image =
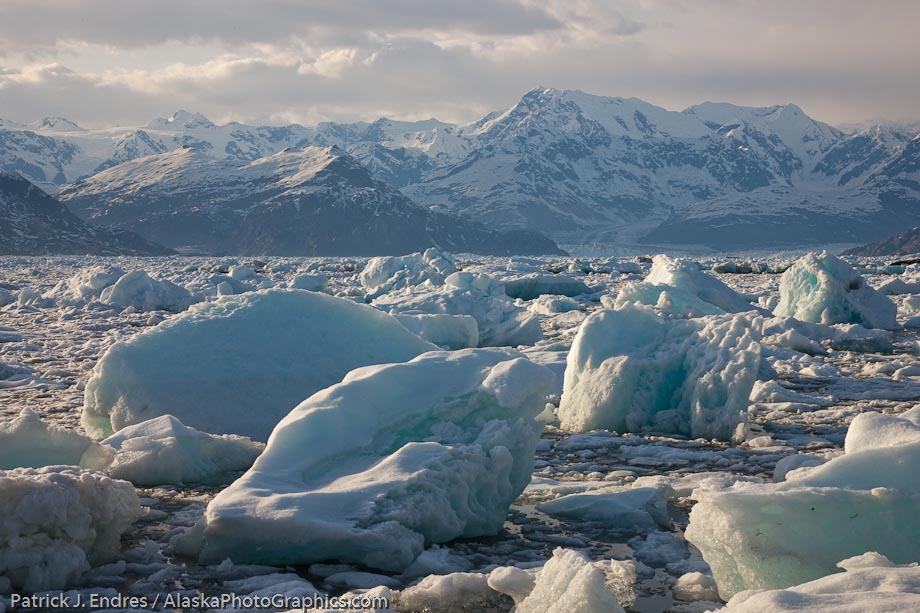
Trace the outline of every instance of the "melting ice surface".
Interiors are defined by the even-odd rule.
[[[13,591],[65,588],[105,594],[151,594],[182,589],[219,593],[384,595],[394,611],[694,611],[728,606],[729,611],[917,610],[920,595],[915,534],[917,417],[912,407],[920,401],[917,271],[817,254],[795,262],[776,257],[749,265],[740,261],[456,257],[433,251],[398,258],[358,259],[223,258],[10,258],[0,261],[0,501],[6,521],[0,528],[0,611]],[[511,344],[518,350],[463,348]]]

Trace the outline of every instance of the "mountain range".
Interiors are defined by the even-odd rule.
[[[291,229],[286,245],[308,226],[319,224],[338,233],[358,219],[393,211],[393,222],[381,220],[380,232],[397,232],[398,219],[414,219],[404,233],[422,232],[437,244],[455,245],[457,240],[444,238],[449,226],[466,224],[458,235],[495,244],[482,230],[540,232],[566,246],[703,246],[718,249],[803,246],[871,241],[920,224],[920,140],[916,129],[881,124],[856,131],[843,131],[816,120],[793,104],[762,108],[707,102],[676,113],[633,98],[602,97],[569,90],[534,88],[511,107],[462,126],[431,120],[414,122],[390,121],[278,126],[216,125],[200,114],[181,111],[143,126],[85,130],[64,118],[48,118],[26,125],[0,120],[0,168],[20,174],[56,195],[84,219],[136,232],[170,246],[222,250],[244,245],[271,245],[281,229]],[[354,218],[318,212],[312,222],[305,216],[277,216],[294,208],[328,211],[343,198],[354,205]],[[324,231],[304,238],[305,251],[327,249]],[[517,235],[515,246],[540,240],[536,234]],[[196,230],[207,219],[213,228],[207,237]],[[366,241],[345,239],[338,247],[349,249]],[[184,226],[191,234],[173,234]]]
[[[172,251],[150,242],[133,233],[93,226],[84,222],[73,214],[61,203],[19,175],[0,172],[0,255],[44,255],[67,254],[96,255],[169,255]]]

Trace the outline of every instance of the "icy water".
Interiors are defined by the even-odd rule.
[[[692,503],[689,492],[703,481],[726,484],[739,479],[770,482],[776,461],[793,453],[839,454],[850,420],[865,410],[897,414],[920,402],[920,377],[891,375],[905,366],[919,365],[916,333],[906,329],[895,334],[892,352],[830,351],[826,357],[778,351],[765,355],[783,387],[814,398],[816,402],[752,403],[749,421],[755,433],[766,435],[754,445],[735,445],[650,433],[637,434],[602,432],[572,435],[548,425],[539,444],[531,485],[511,508],[503,532],[493,537],[457,541],[444,545],[473,571],[509,564],[540,565],[559,547],[580,549],[596,559],[636,560],[639,580],[632,610],[645,612],[713,610],[722,604],[709,602],[683,603],[674,600],[671,589],[679,575],[707,569],[699,553],[682,538]],[[9,420],[28,407],[49,422],[79,431],[84,386],[95,363],[111,344],[144,331],[173,315],[117,309],[93,301],[86,306],[59,306],[39,296],[85,267],[106,262],[128,270],[138,269],[201,292],[214,291],[208,280],[236,262],[253,265],[250,258],[229,259],[177,258],[152,259],[106,258],[6,258],[0,262],[0,288],[15,293],[32,288],[38,293],[0,309],[0,362],[19,374],[0,383],[0,413]],[[225,581],[273,572],[269,569],[203,567],[176,554],[169,541],[199,521],[209,500],[238,475],[228,475],[219,483],[206,486],[174,486],[137,489],[149,511],[124,538],[125,553],[118,567],[101,570],[88,578],[87,587],[113,589],[128,595],[190,590],[216,594],[226,590]],[[667,485],[670,527],[640,534],[620,532],[602,522],[554,520],[534,507],[565,493],[584,492],[619,484]],[[296,274],[308,271],[330,276],[330,292],[359,299],[362,292],[356,273],[364,265],[360,259],[271,259],[269,268],[260,272],[260,287],[283,286]],[[571,342],[585,314],[601,308],[600,297],[639,275],[612,275],[594,260],[585,261],[595,272],[567,271],[597,291],[580,299],[580,311],[540,316],[548,347]],[[717,277],[740,293],[759,304],[776,304],[779,274],[724,274]],[[297,573],[332,594],[345,589],[324,584],[330,568],[316,566],[273,571]],[[509,275],[505,259],[459,259],[462,268]],[[572,259],[544,260],[547,269],[567,269]],[[892,277],[869,274],[866,279],[875,286]],[[458,602],[443,610],[467,610]]]

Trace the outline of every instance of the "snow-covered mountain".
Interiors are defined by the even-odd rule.
[[[200,114],[181,111],[141,127],[86,130],[61,118],[49,118],[26,126],[0,121],[0,168],[20,173],[48,189],[72,197],[67,185],[130,161],[190,147],[207,159],[238,167],[269,158],[287,149],[337,146],[367,168],[372,176],[434,211],[457,213],[492,228],[538,230],[566,244],[702,244],[717,248],[748,246],[802,246],[825,242],[866,242],[920,223],[916,131],[908,127],[880,125],[846,133],[813,119],[793,104],[755,109],[723,103],[703,103],[675,113],[634,98],[601,97],[575,91],[535,87],[512,106],[463,127],[434,120],[406,122],[383,119],[373,122],[272,127],[237,124],[216,125]]]
[[[61,203],[19,175],[0,172],[0,255],[164,255],[172,252],[129,232],[116,231],[87,224],[74,215]]]
[[[368,169],[337,146],[293,148],[250,161],[227,157],[218,160],[196,146],[187,146],[121,163],[63,188],[58,195],[79,214],[93,222],[117,229],[131,230],[172,247],[211,253],[282,255],[363,255],[402,254],[434,246],[452,251],[502,255],[520,253],[539,254],[560,252],[554,243],[537,233],[492,231],[475,222],[422,207],[392,187],[372,177]]]

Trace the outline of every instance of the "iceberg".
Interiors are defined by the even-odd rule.
[[[658,255],[653,258],[653,264],[643,283],[654,286],[665,286],[679,290],[681,296],[692,296],[727,313],[738,313],[752,311],[765,312],[748,301],[717,278],[701,270],[697,263],[687,259],[673,258],[663,255]]]
[[[396,319],[371,307],[319,293],[281,289],[223,297],[211,303],[202,303],[146,332],[111,346],[97,364],[85,390],[82,423],[88,435],[102,439],[124,427],[170,413],[186,425],[211,434],[237,434],[264,441],[279,420],[306,396],[340,381],[351,369],[371,364],[404,361],[436,348],[405,329]]]
[[[532,300],[544,295],[558,295],[570,297],[591,293],[591,289],[581,280],[562,274],[535,273],[512,279],[507,279],[502,281],[507,295],[513,298],[518,298],[524,300]]]
[[[555,518],[597,522],[601,522],[609,529],[622,533],[635,534],[657,529],[669,529],[670,521],[667,511],[665,494],[662,487],[638,487],[625,490],[621,488],[611,491],[602,490],[568,495],[537,505],[536,509]]]
[[[68,465],[81,466],[88,469],[105,470],[113,460],[112,450],[77,432],[52,426],[43,421],[37,413],[25,407],[18,417],[0,425],[0,470],[28,467],[33,468],[55,465]]]
[[[536,577],[533,589],[515,608],[515,613],[565,613],[577,611],[581,613],[623,613],[624,609],[607,586],[607,579],[604,572],[590,561],[584,554],[573,550],[557,549]]]
[[[819,465],[790,472],[782,482],[762,485],[742,484],[723,490],[693,492],[698,501],[691,513],[686,538],[699,548],[712,570],[722,596],[726,599],[746,589],[781,589],[836,572],[837,561],[873,550],[900,564],[917,561],[917,534],[920,528],[917,511],[920,483],[915,467],[920,460],[920,409],[913,409],[898,417],[869,412],[858,415],[852,422],[845,438],[845,453]]]
[[[180,312],[192,305],[195,301],[190,293],[184,288],[165,280],[157,280],[152,278],[145,272],[141,270],[135,270],[122,276],[113,284],[105,288],[100,295],[100,301],[105,304],[118,307],[133,307],[141,311],[162,310],[174,312]]]
[[[530,303],[528,309],[534,314],[552,315],[574,311],[582,309],[578,302],[567,296],[555,295],[542,295]]]
[[[512,301],[505,293],[503,286],[487,275],[462,271],[449,275],[441,286],[433,286],[427,283],[388,293],[373,301],[373,306],[394,314],[441,314],[468,315],[476,318],[479,334],[480,347],[531,345],[543,339],[543,334],[537,317]]]
[[[824,324],[859,324],[866,328],[897,329],[898,325],[896,321],[897,307],[887,296],[875,290],[848,264],[835,256],[822,252],[821,254],[809,253],[794,263],[782,276],[780,284],[780,301],[775,311],[777,315],[793,317],[805,321]]]
[[[81,270],[69,279],[58,282],[48,294],[48,296],[55,299],[58,304],[69,305],[81,305],[94,299],[98,299],[103,290],[112,285],[126,274],[123,269],[111,266],[91,266]]]
[[[12,587],[28,592],[61,589],[76,582],[82,574],[93,566],[111,561],[119,552],[121,535],[142,513],[138,497],[131,483],[114,480],[100,473],[67,466],[52,466],[40,468],[22,468],[0,472],[0,576],[8,579]]]
[[[388,256],[371,258],[360,275],[360,280],[366,291],[365,298],[367,302],[396,289],[401,289],[427,282],[433,285],[441,285],[447,276],[455,272],[456,268],[453,260],[449,255],[434,248],[430,248],[422,253],[415,253],[403,256]]]
[[[407,363],[363,367],[348,374],[343,381],[306,399],[276,426],[265,450],[250,470],[213,499],[206,509],[201,562],[214,563],[229,557],[236,563],[302,564],[336,559],[390,572],[408,568],[427,545],[499,532],[510,505],[529,483],[540,426],[533,418],[544,409],[544,398],[551,385],[552,373],[509,349],[468,349],[455,352],[430,352]]]
[[[288,284],[289,288],[318,292],[323,292],[327,291],[329,278],[325,275],[319,274],[300,274],[291,279]]]
[[[723,610],[729,613],[760,613],[766,611],[773,613],[833,612],[838,613],[864,613],[868,611],[891,612],[920,610],[920,567],[915,563],[907,565],[897,565],[876,552],[868,552],[862,555],[838,562],[837,567],[844,570],[819,579],[790,587],[786,589],[761,591],[757,590],[745,591],[734,596]]]
[[[720,315],[691,319],[667,319],[647,308],[629,305],[617,310],[600,310],[588,317],[578,331],[567,359],[561,402],[557,411],[562,429],[577,432],[605,429],[626,432],[649,430],[725,440],[733,439],[739,425],[745,422],[750,396],[761,362],[761,350],[758,342],[761,317],[751,314]]]
[[[244,437],[233,435],[212,435],[198,431],[183,424],[172,415],[166,415],[124,428],[101,442],[115,450],[115,459],[107,472],[113,477],[130,481],[138,486],[202,482],[206,482],[230,471],[236,471],[248,469],[265,446]]]

